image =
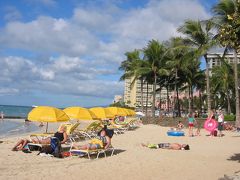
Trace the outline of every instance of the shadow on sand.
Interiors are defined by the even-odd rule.
[[[226,160],[234,161],[238,161],[240,164],[240,153],[237,153],[233,155],[228,159]]]

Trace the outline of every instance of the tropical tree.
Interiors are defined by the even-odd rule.
[[[221,44],[229,50],[234,53],[234,73],[235,89],[235,93],[236,115],[236,126],[240,127],[240,119],[239,98],[239,92],[238,75],[237,66],[238,62],[237,58],[237,54],[240,53],[240,1],[238,0],[221,0],[218,4],[213,7],[213,11],[215,14],[213,18],[214,21],[217,27],[218,32],[218,36],[217,37]]]
[[[189,68],[190,63],[188,63],[189,59],[193,57],[189,55],[192,49],[188,46],[185,45],[183,39],[179,37],[173,37],[175,38],[171,38],[166,44],[168,48],[168,54],[167,52],[168,58],[167,64],[171,70],[172,74],[173,74],[172,78],[174,79],[174,86],[175,84],[174,91],[174,104],[177,108],[178,113],[178,116],[181,116],[181,112],[179,98],[179,88],[186,82],[186,78],[185,73]]]
[[[214,87],[213,85],[215,91],[214,94],[220,94],[223,99],[223,102],[227,102],[227,111],[229,115],[231,113],[230,100],[233,89],[232,84],[234,84],[233,78],[232,73],[233,75],[233,69],[230,64],[229,64],[225,61],[224,60],[221,64],[221,66],[217,66],[213,68],[212,73],[212,80]]]
[[[155,117],[155,106],[156,92],[157,78],[159,74],[166,74],[167,72],[164,65],[165,61],[164,59],[166,53],[164,45],[160,43],[161,42],[155,40],[151,40],[148,44],[143,50],[144,53],[145,65],[141,70],[142,71],[146,74],[150,74],[152,75],[153,83],[153,89],[152,113],[152,117]]]
[[[194,107],[193,106],[193,96],[194,90],[198,91],[201,89],[199,88],[204,81],[205,79],[205,75],[203,71],[204,70],[200,70],[200,62],[195,59],[195,61],[191,59],[190,59],[188,67],[188,69],[183,72],[185,72],[186,80],[189,91],[189,113],[192,112]]]
[[[206,83],[207,87],[206,89],[207,93],[207,97],[208,113],[211,111],[211,107],[210,90],[209,75],[209,71],[207,55],[208,50],[216,44],[216,40],[213,40],[214,35],[212,31],[214,26],[213,25],[212,21],[208,20],[209,21],[201,21],[187,20],[183,25],[178,28],[178,31],[186,35],[185,42],[185,43],[189,45],[197,48],[197,53],[195,54],[196,58],[204,57],[206,64]]]
[[[144,74],[145,73],[141,72],[141,68],[144,64],[142,59],[140,57],[140,51],[138,50],[133,50],[135,51],[125,53],[125,56],[128,58],[122,62],[119,68],[120,70],[124,70],[124,74],[120,77],[120,81],[121,80],[131,79],[132,80],[131,85],[139,78],[141,82],[141,103],[142,113],[143,111],[143,88],[144,78]]]

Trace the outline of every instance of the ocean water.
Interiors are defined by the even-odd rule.
[[[26,118],[28,114],[33,108],[34,107],[26,106],[18,106],[4,105],[0,105],[0,113],[3,112],[4,116],[7,117],[17,117]]]
[[[18,135],[34,131],[38,130],[38,127],[32,123],[25,123],[24,118],[25,120],[28,114],[33,108],[34,107],[24,106],[16,106],[4,105],[0,105],[0,113],[2,112],[4,115],[4,120],[1,120],[0,118],[0,138],[8,137],[14,135]],[[13,116],[15,120],[8,120],[12,118]],[[15,119],[16,117],[20,119]]]
[[[13,120],[3,119],[5,120],[0,120],[0,139],[6,137],[17,135],[19,135],[35,131],[39,129],[39,127],[32,123],[27,122],[26,124],[24,120],[24,119]]]

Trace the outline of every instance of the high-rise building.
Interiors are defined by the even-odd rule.
[[[209,68],[210,75],[211,75],[211,71],[213,67],[217,66],[221,66],[221,58],[223,55],[223,53],[210,53],[208,54],[207,55],[207,56]],[[228,63],[233,64],[234,62],[234,55],[231,53],[227,53],[229,54],[225,54],[225,59]],[[238,61],[238,65],[240,62],[240,54],[237,55]]]
[[[124,102],[128,105],[132,107],[140,107],[141,105],[141,82],[138,78],[137,80],[133,82],[133,78],[129,79],[131,78],[125,80],[124,98]],[[143,106],[146,107],[146,106],[151,107],[152,105],[152,101],[153,95],[152,97],[153,89],[153,85],[145,83],[143,83]],[[166,102],[167,97],[167,93],[166,89],[162,89],[160,94],[159,90],[156,95],[156,99],[155,106],[158,107],[160,103],[160,98],[161,100],[161,102]],[[162,109],[164,105],[165,107],[165,103],[161,103]],[[157,90],[159,88],[158,84],[157,86]]]

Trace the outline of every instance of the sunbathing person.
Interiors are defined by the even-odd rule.
[[[32,140],[26,139],[22,139],[18,141],[16,145],[12,148],[12,151],[16,151],[23,150],[26,144],[27,145],[28,143],[45,144],[50,144],[51,140],[51,137],[47,137],[47,138],[39,140],[40,139],[30,139]],[[60,127],[60,130],[55,133],[53,137],[54,137],[58,138],[61,143],[62,144],[66,142],[68,137],[67,133],[66,132],[66,125],[65,127],[64,125]]]
[[[108,134],[106,129],[102,129],[99,133],[99,135],[95,138],[91,139],[89,143],[84,145],[80,145],[80,146],[75,144],[74,146],[73,144],[73,149],[88,150],[94,150],[103,148],[106,149],[111,145],[111,140],[112,134],[109,133]]]
[[[190,148],[188,144],[171,143],[167,143],[153,144],[142,144],[144,143],[140,144],[144,147],[146,147],[156,149],[160,148],[163,149],[179,150],[190,150]]]

